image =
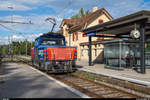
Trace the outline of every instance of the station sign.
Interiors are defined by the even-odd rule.
[[[150,44],[146,43],[145,44],[145,48],[149,48],[150,46]]]
[[[148,46],[146,42],[145,44],[145,48],[149,48],[146,46]]]
[[[92,36],[96,35],[96,32],[92,33],[87,34],[87,36]]]

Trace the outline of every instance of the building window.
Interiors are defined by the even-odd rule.
[[[74,42],[75,38],[75,34],[73,32],[73,39],[72,39]]]
[[[97,56],[97,49],[95,49],[95,56]]]
[[[82,34],[82,37],[86,37],[86,34]]]
[[[81,52],[81,56],[84,56],[84,50],[82,48]]]
[[[76,42],[78,39],[78,32],[76,32]]]

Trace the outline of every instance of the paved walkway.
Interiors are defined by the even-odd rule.
[[[44,76],[29,68],[28,65],[12,63],[5,63],[3,66],[3,75],[5,83],[1,84],[0,85],[0,98],[6,97],[9,98],[80,98],[74,93],[73,93],[65,88],[61,86],[52,80],[51,80]]]
[[[123,77],[130,78],[138,80],[150,82],[150,69],[147,69],[147,70],[146,74],[142,74],[137,72],[136,71],[131,69],[119,70],[110,69],[104,68],[104,64],[96,64],[93,66],[88,66],[81,63],[83,62],[77,62],[77,65],[82,66],[81,69],[85,69],[90,70],[92,71],[101,73],[106,74],[118,76]]]

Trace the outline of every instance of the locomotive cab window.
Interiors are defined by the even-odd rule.
[[[41,42],[41,45],[64,45],[64,39],[62,38],[43,38]]]
[[[35,44],[35,46],[38,46],[38,39],[36,39]]]

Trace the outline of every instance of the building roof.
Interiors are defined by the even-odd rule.
[[[63,30],[61,29],[59,30],[55,33],[59,33],[63,34]]]
[[[61,22],[61,26],[63,24],[67,24],[70,28],[69,27],[69,32],[70,32],[82,29],[82,27],[83,29],[86,24],[87,23],[95,18],[97,18],[97,15],[98,17],[101,13],[105,13],[111,21],[113,18],[107,11],[105,8],[102,8],[98,10],[83,17],[76,19],[63,19],[62,24]]]

